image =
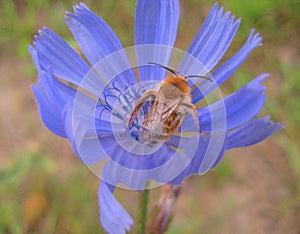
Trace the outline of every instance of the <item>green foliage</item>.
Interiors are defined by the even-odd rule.
[[[291,0],[286,1],[276,0],[275,1],[271,0],[252,1],[242,0],[237,1],[227,0],[221,0],[219,5],[223,5],[232,12],[234,12],[237,18],[242,18],[242,22],[241,26],[240,33],[248,34],[249,30],[254,27],[259,31],[263,32],[263,35],[274,39],[278,38],[279,31],[285,30],[285,29],[290,27],[289,22],[295,20],[299,20],[299,16],[300,10],[299,5],[299,1]]]
[[[42,155],[28,153],[17,157],[18,161],[14,162],[8,167],[4,168],[0,168],[0,198],[3,201],[0,205],[0,227],[7,233],[22,233],[22,207],[21,205],[24,200],[24,196],[28,191],[28,186],[29,182],[34,178],[32,173],[37,172],[37,169],[47,173],[51,170],[51,163]]]
[[[234,74],[231,80],[230,81],[232,85],[232,90],[237,90],[247,83],[248,82],[254,78],[248,72],[241,68],[242,69],[237,70]]]
[[[61,179],[61,174],[59,170],[59,165],[51,160],[45,154],[28,152],[14,158],[17,159],[9,166],[5,168],[0,168],[0,197],[1,201],[6,201],[0,203],[0,233],[35,233],[54,233],[58,230],[62,230],[67,233],[100,233],[99,220],[98,221],[97,190],[98,180],[96,179],[94,184],[90,173],[84,168],[79,167],[74,171],[65,179]],[[81,173],[85,170],[86,174]]]
[[[232,169],[231,162],[230,158],[226,158],[221,161],[223,162],[219,164],[217,168],[213,170],[214,176],[216,181],[215,185],[219,185],[226,184],[227,181],[231,178],[232,174]]]
[[[286,142],[287,139],[283,139],[283,145],[289,145],[289,148],[284,147],[287,152],[287,154],[289,158],[290,166],[295,177],[296,178],[298,178],[298,183],[300,183],[300,159],[299,155],[300,155],[299,149],[299,145],[298,145],[294,143]],[[296,185],[299,186],[299,185],[300,184]],[[300,190],[300,187],[299,188]]]
[[[284,64],[281,64],[281,70],[283,77],[285,81],[282,88],[283,89],[282,96],[280,100],[280,104],[281,106],[285,106],[286,110],[284,118],[289,120],[288,124],[289,128],[289,132],[290,130],[293,135],[299,137],[299,133],[298,129],[297,129],[300,124],[300,67],[292,67],[288,65]]]

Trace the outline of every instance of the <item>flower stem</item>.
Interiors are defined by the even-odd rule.
[[[138,214],[138,222],[139,224],[138,229],[138,233],[140,234],[144,234],[146,233],[147,217],[147,210],[149,198],[149,191],[150,190],[146,189],[144,191],[140,193],[139,201]]]

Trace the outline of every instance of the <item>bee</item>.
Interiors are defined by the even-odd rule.
[[[153,62],[149,62],[149,63],[163,68],[171,72],[174,76],[167,76],[158,87],[157,90],[148,90],[133,104],[133,108],[130,114],[129,121],[129,126],[133,126],[133,121],[137,120],[140,114],[141,109],[147,109],[141,124],[139,127],[139,135],[138,140],[142,143],[148,143],[152,144],[156,142],[167,142],[172,134],[177,132],[186,114],[190,112],[193,116],[195,124],[200,132],[196,106],[191,103],[191,92],[187,80],[190,77],[195,77],[204,78],[213,81],[209,78],[204,76],[184,76],[177,72],[176,72],[169,68]]]

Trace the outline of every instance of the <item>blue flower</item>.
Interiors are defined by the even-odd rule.
[[[38,72],[38,84],[32,87],[41,118],[46,127],[55,134],[69,140],[74,151],[91,170],[101,177],[102,182],[99,187],[100,221],[106,231],[110,233],[124,233],[129,230],[134,221],[113,196],[114,188],[122,184],[130,189],[143,190],[149,181],[174,184],[181,183],[183,179],[192,174],[203,174],[217,165],[223,157],[225,151],[232,148],[248,146],[260,142],[282,128],[282,124],[272,122],[269,117],[254,118],[264,105],[265,98],[263,82],[268,75],[264,74],[258,76],[238,90],[225,98],[220,98],[218,87],[233,74],[254,48],[261,45],[261,37],[252,30],[243,46],[230,58],[221,65],[216,67],[231,43],[238,29],[240,22],[215,4],[194,39],[186,53],[173,48],[175,43],[179,18],[179,4],[177,0],[154,1],[138,0],[136,8],[134,31],[134,47],[124,49],[113,30],[99,17],[82,4],[76,5],[73,13],[67,13],[65,20],[85,57],[84,59],[56,34],[48,28],[41,30],[29,50]],[[156,63],[166,66],[178,67],[178,74],[209,76],[213,81],[192,78],[188,80],[191,91],[191,104],[197,108],[198,126],[192,113],[185,114],[177,132],[162,140],[153,139],[147,142],[142,141],[141,132],[153,133],[142,124],[154,105],[153,99],[145,99],[138,111],[136,103],[150,90],[155,92],[166,76],[166,69],[149,63]],[[152,124],[151,128],[164,127],[158,122]],[[209,102],[206,107],[200,108],[204,101]],[[175,117],[182,113],[174,113]]]

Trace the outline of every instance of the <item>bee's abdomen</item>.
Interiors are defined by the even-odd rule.
[[[164,123],[164,126],[167,131],[168,135],[169,134],[173,133],[177,131],[181,123],[181,119],[182,119],[179,113],[178,113],[174,111],[171,114]]]

